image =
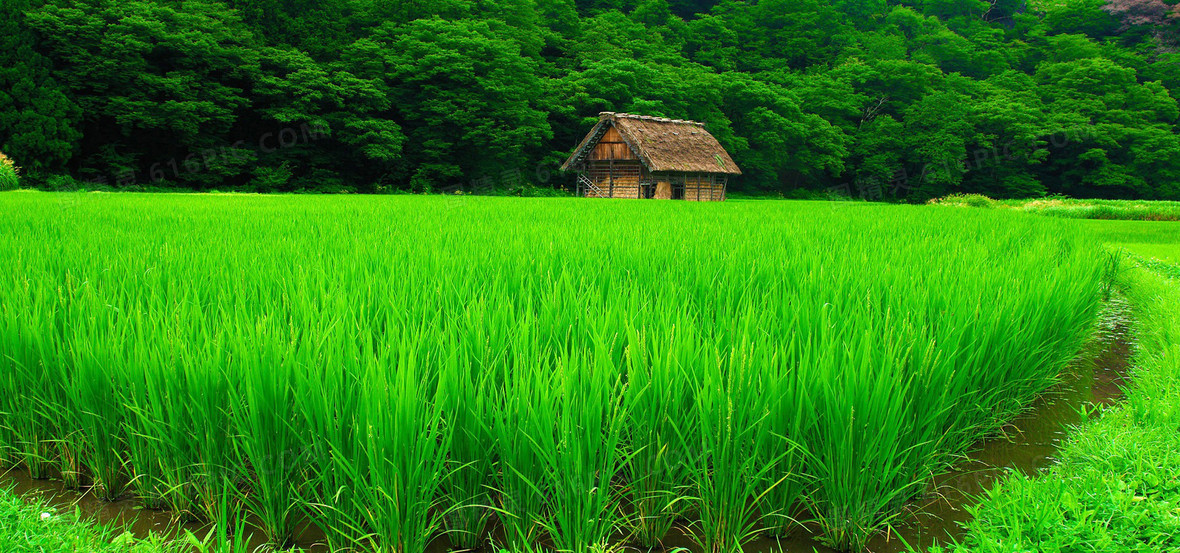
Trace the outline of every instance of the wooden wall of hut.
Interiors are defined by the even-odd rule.
[[[588,162],[587,175],[600,189],[604,197],[623,198],[640,198],[640,182],[644,175],[643,167],[638,160],[597,160]],[[586,195],[591,197],[598,196],[596,192],[588,191]]]
[[[591,151],[588,157],[589,161],[614,160],[638,160],[638,158],[616,129],[612,126],[607,129],[598,143]]]
[[[725,184],[721,179],[710,175],[699,175],[692,174],[684,176],[684,195],[683,199],[689,201],[720,201],[724,200]]]

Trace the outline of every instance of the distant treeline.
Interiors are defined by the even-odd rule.
[[[703,120],[746,173],[730,186],[738,193],[795,195],[834,192],[874,199],[920,200],[957,192],[1016,198],[1058,193],[1082,197],[1180,199],[1179,107],[1171,91],[1180,89],[1180,17],[1162,0],[443,0],[5,0],[0,6],[0,149],[25,169],[25,182],[46,187],[285,191],[485,191],[559,187],[567,182],[555,169],[602,110]]]

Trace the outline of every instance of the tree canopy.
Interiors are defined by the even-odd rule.
[[[563,186],[556,168],[603,110],[702,120],[745,172],[731,187],[738,192],[792,195],[833,191],[875,199],[921,200],[955,191],[1024,198],[1058,193],[1084,197],[1180,199],[1179,65],[1180,9],[1162,0],[418,0],[399,2],[357,0],[8,0],[0,8],[0,149],[26,168],[30,180],[50,187],[60,173],[97,186],[201,190],[390,192]]]

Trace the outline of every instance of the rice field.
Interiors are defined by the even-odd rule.
[[[5,464],[93,489],[107,499],[133,494],[147,506],[171,509],[179,518],[218,521],[227,540],[245,512],[276,545],[289,545],[304,520],[318,526],[334,549],[415,553],[444,538],[455,548],[497,547],[513,551],[608,551],[623,545],[657,547],[675,525],[688,529],[703,553],[733,553],[758,535],[787,536],[806,523],[834,547],[854,552],[898,518],[901,506],[972,443],[1018,413],[1052,383],[1092,329],[1108,265],[1094,242],[1064,221],[1015,213],[928,206],[733,201],[722,204],[500,198],[233,196],[7,193],[0,200],[0,456]]]

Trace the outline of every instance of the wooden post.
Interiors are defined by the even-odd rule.
[[[613,193],[614,184],[614,180],[613,159],[608,160],[608,168],[609,188],[609,192],[608,196],[611,198],[614,198]]]

